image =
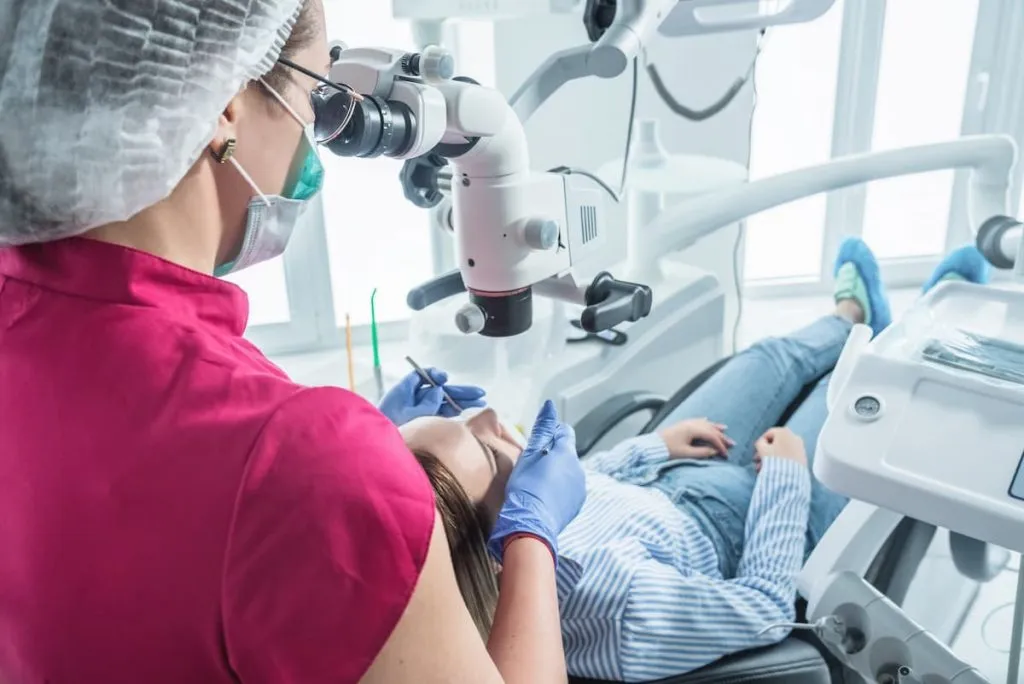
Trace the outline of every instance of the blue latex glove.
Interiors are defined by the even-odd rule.
[[[463,410],[485,406],[483,389],[472,386],[448,385],[448,375],[443,371],[434,368],[424,369],[439,387],[433,387],[428,383],[415,371],[408,374],[384,396],[378,408],[387,417],[397,426],[401,426],[417,418],[433,416],[454,417],[460,413],[444,398],[441,386]]]
[[[576,451],[575,434],[571,426],[559,422],[553,402],[547,401],[542,407],[531,432],[528,444],[511,473],[506,490],[506,497],[490,537],[488,548],[491,554],[498,562],[502,562],[505,540],[512,535],[523,533],[534,535],[546,542],[557,560],[557,537],[579,512],[586,498],[585,475]]]

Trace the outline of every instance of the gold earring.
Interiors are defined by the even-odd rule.
[[[217,162],[222,164],[225,163],[234,156],[237,143],[236,138],[228,138],[219,153],[214,153],[214,156]]]

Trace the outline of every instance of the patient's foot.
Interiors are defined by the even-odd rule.
[[[834,297],[837,305],[836,314],[857,323],[865,323],[871,327],[876,335],[886,328],[891,322],[891,314],[889,304],[885,294],[877,261],[866,243],[858,238],[847,238],[840,247],[835,264],[835,280]]]
[[[979,284],[987,284],[990,277],[990,265],[978,249],[973,245],[967,245],[952,252],[944,258],[923,287],[923,292],[927,293],[939,283],[951,280],[966,281]]]
[[[837,299],[835,314],[854,323],[865,323],[866,319],[865,312],[861,304],[855,299]]]

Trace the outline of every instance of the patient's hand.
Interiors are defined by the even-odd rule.
[[[807,461],[805,447],[802,439],[797,435],[787,428],[774,428],[767,431],[763,437],[756,442],[754,462],[755,468],[759,473],[764,458],[771,457],[787,459],[806,465]]]
[[[672,459],[702,459],[713,458],[717,456],[726,457],[730,448],[736,444],[725,435],[726,426],[721,424],[713,423],[706,419],[690,419],[675,424],[659,433],[666,443]]]

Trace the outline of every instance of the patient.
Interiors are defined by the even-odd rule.
[[[661,432],[626,440],[612,450],[585,458],[588,498],[578,517],[560,534],[557,576],[563,638],[569,671],[572,675],[617,681],[647,681],[693,671],[731,653],[780,641],[787,630],[760,631],[773,623],[794,621],[795,578],[805,559],[847,502],[810,477],[808,462],[825,419],[827,381],[854,323],[867,323],[877,334],[891,322],[875,259],[864,243],[852,238],[842,245],[836,263],[835,312],[786,337],[764,340],[736,356],[678,407]],[[515,434],[501,424],[493,410],[484,410],[466,419],[421,418],[402,427],[403,436],[434,482],[462,593],[481,630],[486,632],[496,596],[494,570],[483,545],[502,502],[505,484],[521,448]],[[948,255],[925,288],[950,277],[984,283],[988,270],[984,258],[971,246]],[[783,428],[775,425],[806,384],[818,384]]]

